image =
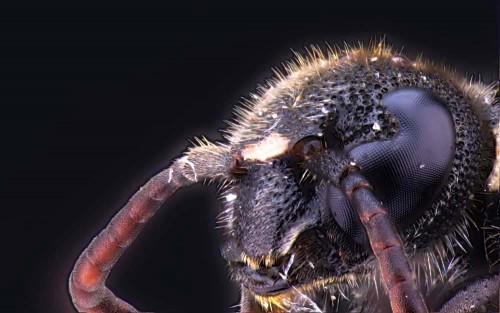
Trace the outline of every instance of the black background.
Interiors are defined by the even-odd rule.
[[[183,1],[91,2],[84,1],[34,2],[3,1],[0,8],[0,100],[0,152],[2,159],[0,181],[1,237],[0,312],[74,312],[68,296],[66,282],[73,263],[82,249],[146,179],[179,154],[188,143],[187,139],[203,134],[213,140],[221,139],[217,130],[224,127],[222,120],[231,118],[230,107],[271,74],[270,68],[291,57],[290,48],[301,51],[303,46],[311,43],[368,41],[373,36],[387,35],[387,40],[414,56],[421,51],[429,58],[452,65],[461,73],[478,74],[488,83],[498,78],[498,1],[345,1],[286,3],[245,1],[209,2]],[[108,281],[112,290],[142,310],[164,312],[235,312],[238,299],[237,286],[229,282],[223,259],[219,256],[218,239],[222,230],[214,230],[219,209],[214,186],[200,186],[179,191],[148,225],[136,242],[114,269]]]

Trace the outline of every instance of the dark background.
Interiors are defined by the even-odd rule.
[[[301,51],[304,44],[367,40],[374,36],[387,35],[387,39],[414,56],[419,52],[432,59],[452,65],[461,73],[478,74],[488,83],[498,78],[498,1],[470,1],[305,1],[301,3],[240,1],[212,2],[181,1],[93,2],[84,1],[36,2],[3,1],[0,7],[0,117],[0,205],[1,237],[0,312],[74,312],[69,299],[66,282],[73,263],[82,249],[147,178],[175,158],[194,136],[204,134],[213,141],[221,138],[217,130],[225,126],[222,120],[230,118],[230,107],[271,74],[270,67],[291,56],[290,48]],[[200,185],[178,192],[150,223],[107,280],[112,290],[142,310],[164,312],[235,312],[238,300],[237,287],[229,282],[223,259],[219,256],[218,239],[222,231],[213,229],[219,208],[214,187]]]

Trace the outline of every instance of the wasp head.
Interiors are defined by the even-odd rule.
[[[326,55],[314,46],[308,57],[297,56],[296,60],[285,65],[285,75],[278,70],[275,77],[246,103],[235,111],[237,117],[225,133],[226,144],[200,140],[182,156],[149,180],[127,203],[81,254],[69,278],[69,289],[75,305],[80,312],[137,312],[133,307],[115,296],[104,284],[110,270],[144,225],[176,190],[204,180],[223,180],[224,186],[225,210],[221,217],[227,231],[222,251],[234,278],[242,287],[242,311],[319,312],[322,305],[352,289],[350,305],[382,312],[390,310],[381,308],[378,293],[369,291],[381,283],[387,288],[394,311],[427,312],[427,305],[413,275],[421,273],[427,290],[439,280],[453,283],[462,272],[457,260],[472,248],[468,236],[469,223],[481,222],[484,230],[484,246],[490,269],[500,265],[499,251],[500,187],[500,112],[495,87],[469,83],[443,68],[418,60],[414,62],[400,55],[395,55],[381,43],[368,48],[347,49],[343,51],[330,49]],[[478,301],[498,292],[485,292],[481,285],[473,284],[471,292]],[[466,298],[448,304],[472,307]],[[473,210],[482,214],[481,218],[468,217]],[[365,297],[375,294],[376,300]]]
[[[386,204],[393,220],[403,235],[410,254],[454,245],[459,240],[468,240],[465,228],[467,211],[477,193],[498,183],[493,176],[487,181],[488,174],[494,171],[498,118],[492,103],[494,93],[492,87],[466,85],[463,81],[445,70],[420,60],[413,62],[380,44],[367,49],[363,48],[329,52],[327,56],[315,47],[308,57],[297,56],[297,60],[286,65],[286,75],[276,71],[278,76],[242,107],[236,109],[237,121],[231,124],[226,136],[230,144],[233,159],[227,179],[228,183],[223,194],[226,200],[223,221],[227,229],[226,241],[222,250],[235,280],[265,308],[273,306],[289,309],[298,294],[341,289],[355,284],[373,271],[373,259],[364,230],[355,211],[340,188],[339,181],[349,165],[357,166],[375,187],[374,193]]]

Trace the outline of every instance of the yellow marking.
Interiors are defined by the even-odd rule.
[[[272,267],[277,259],[274,256],[270,255],[261,256],[261,257],[257,259],[250,256],[245,253],[246,252],[241,252],[240,258],[244,264],[245,263],[248,266],[254,270],[256,270],[260,269],[263,265],[266,267]]]
[[[496,128],[496,129],[493,130],[493,134],[495,138],[496,142],[496,157],[493,165],[493,169],[487,181],[488,190],[492,192],[496,191],[500,191],[500,124],[498,124]]]
[[[285,137],[280,134],[272,133],[268,136],[255,144],[250,144],[245,146],[241,153],[244,160],[251,161],[266,161],[270,159],[281,155],[285,153],[288,149],[289,139]]]
[[[296,287],[294,287],[282,293],[270,296],[264,296],[256,294],[250,291],[255,300],[266,310],[268,310],[274,306],[279,311],[273,310],[266,312],[290,312],[289,304],[294,302],[293,301],[296,296],[305,295],[310,294],[323,289],[328,285],[342,283],[359,280],[365,278],[355,275],[353,272],[339,277],[332,277],[321,279]]]

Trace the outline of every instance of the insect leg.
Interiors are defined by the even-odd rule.
[[[140,231],[167,199],[179,188],[190,185],[206,178],[213,178],[221,175],[228,165],[227,156],[223,148],[205,142],[205,145],[191,149],[185,156],[178,159],[168,168],[162,171],[153,177],[131,197],[127,204],[114,216],[105,229],[97,235],[79,257],[69,278],[69,290],[74,304],[79,312],[96,313],[135,313],[139,311],[129,304],[114,295],[105,285],[106,280],[112,268],[124,251],[134,240],[138,235]]]
[[[392,309],[394,313],[424,313],[428,312],[422,296],[417,286],[405,252],[402,240],[390,218],[387,208],[374,196],[371,184],[365,179],[356,166],[351,166],[346,170],[346,174],[341,180],[341,186],[345,193],[356,209],[363,225],[366,230],[372,250],[378,261],[381,275],[388,291]]]

